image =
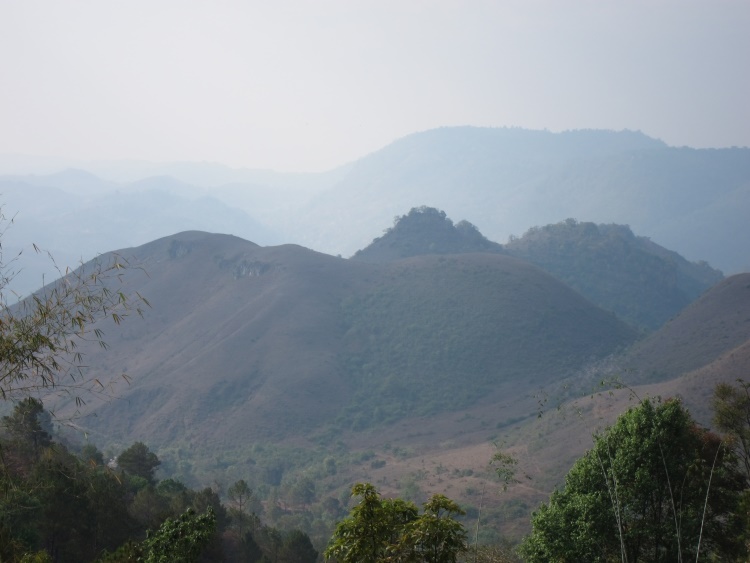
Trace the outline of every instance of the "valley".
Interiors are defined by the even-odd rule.
[[[349,507],[352,484],[369,481],[383,494],[422,503],[438,492],[456,500],[467,513],[462,522],[484,544],[516,543],[529,531],[531,513],[559,486],[569,468],[592,446],[592,438],[642,397],[678,397],[701,425],[712,426],[711,398],[716,384],[746,377],[750,363],[750,278],[742,270],[746,254],[737,217],[746,212],[748,149],[715,153],[671,149],[638,133],[588,132],[557,136],[539,132],[451,128],[411,136],[341,169],[311,178],[172,165],[169,169],[179,180],[154,177],[127,185],[82,172],[0,178],[9,205],[28,205],[30,188],[44,195],[36,217],[13,236],[30,237],[53,214],[59,228],[46,245],[63,244],[84,256],[102,245],[119,243],[82,268],[117,257],[128,264],[106,288],[148,301],[141,318],[96,323],[107,346],[82,341],[83,382],[101,385],[90,395],[83,386],[42,389],[45,407],[53,413],[55,435],[76,451],[90,444],[112,460],[136,441],[147,444],[160,460],[157,477],[211,490],[224,500],[231,485],[243,479],[257,497],[260,520],[281,530],[303,529],[320,552]],[[517,460],[516,481],[505,491],[490,461],[499,451]],[[684,221],[692,221],[703,239],[666,248],[656,241],[679,239]],[[703,228],[699,218],[729,210],[726,232]],[[673,218],[656,214],[656,202],[682,198]],[[541,212],[509,220],[509,214],[532,206]],[[475,191],[460,196],[448,189],[463,182]],[[625,215],[604,212],[609,206],[633,217],[629,224],[614,222]],[[275,193],[267,208],[255,208],[265,193]],[[522,228],[526,231],[501,241],[497,234]],[[455,224],[447,208],[467,211]],[[558,222],[529,224],[532,216]],[[32,262],[45,262],[45,253],[34,253]],[[321,241],[321,247],[288,242]],[[189,185],[190,178],[201,178],[204,186]],[[730,273],[714,268],[714,256]],[[445,201],[445,210],[424,204]],[[382,216],[397,211],[391,225]],[[84,219],[94,209],[99,222]]]

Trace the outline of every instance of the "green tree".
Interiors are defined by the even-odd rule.
[[[136,442],[120,454],[117,459],[118,466],[130,475],[145,479],[150,483],[154,483],[154,474],[155,470],[161,463],[157,456],[142,442]]]
[[[142,548],[146,555],[143,561],[147,563],[190,563],[198,560],[205,549],[211,544],[216,528],[216,518],[211,508],[204,514],[197,514],[194,510],[190,509],[178,518],[174,519],[167,519],[156,532],[150,534],[144,542]]]
[[[466,551],[466,533],[461,523],[453,517],[464,512],[455,503],[443,495],[434,495],[424,506],[424,512],[420,516],[414,503],[398,499],[382,499],[375,488],[369,483],[359,483],[352,490],[352,496],[360,496],[361,500],[352,510],[349,517],[338,524],[324,554],[327,559],[334,558],[340,563],[373,563],[385,561],[406,562],[454,563],[460,554]]]
[[[569,561],[628,561],[737,560],[745,551],[739,538],[741,523],[736,514],[738,494],[744,487],[744,480],[736,465],[736,458],[716,435],[698,427],[681,404],[674,399],[661,403],[643,401],[623,414],[612,427],[595,437],[593,448],[577,461],[566,477],[564,487],[553,493],[548,504],[543,505],[532,515],[532,532],[521,544],[521,553],[528,562]]]
[[[289,498],[292,503],[296,505],[310,505],[315,499],[315,483],[310,477],[302,476],[295,481],[291,486],[289,490]]]
[[[392,500],[383,500],[374,486],[368,483],[358,483],[353,487],[351,495],[361,497],[360,502],[352,508],[349,516],[338,524],[324,554],[326,559],[334,558],[340,563],[376,563],[385,559],[388,548],[397,541],[405,524],[417,518],[418,511],[415,504],[398,499]]]
[[[455,515],[464,515],[465,513],[457,504],[443,495],[435,494],[424,506],[424,512],[418,518],[407,523],[404,527],[401,538],[391,550],[397,561],[433,563],[455,563],[459,555],[467,551],[466,532],[462,524],[454,519]]]
[[[44,410],[42,401],[31,396],[17,403],[11,415],[2,417],[3,423],[11,437],[24,446],[29,447],[37,453],[40,448],[50,446],[52,426],[50,414]]]
[[[314,548],[308,535],[299,530],[292,530],[285,535],[279,554],[279,560],[284,563],[315,563],[317,560],[318,553]]]
[[[253,494],[252,490],[243,479],[236,481],[228,490],[227,494],[230,504],[229,510],[230,516],[234,522],[236,522],[240,538],[244,538],[244,533],[250,520],[250,505],[253,500]]]
[[[102,453],[95,445],[91,444],[87,444],[82,447],[80,456],[82,460],[94,466],[100,466],[104,465],[104,457]]]
[[[721,383],[716,386],[713,397],[714,423],[717,429],[727,434],[730,443],[740,461],[746,475],[746,486],[750,488],[750,383],[739,379],[736,386],[725,383]]]

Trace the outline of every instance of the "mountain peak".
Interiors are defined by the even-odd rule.
[[[413,208],[405,215],[396,217],[393,227],[387,229],[384,235],[373,240],[371,244],[355,253],[351,259],[370,262],[387,262],[418,255],[439,254],[455,254],[473,252],[486,252],[497,253],[502,252],[502,246],[485,238],[474,225],[465,220],[454,225],[445,212],[431,207],[422,206]]]

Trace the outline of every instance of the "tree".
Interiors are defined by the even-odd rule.
[[[296,505],[308,505],[315,500],[315,483],[310,477],[302,476],[295,481],[291,486],[289,490],[289,497],[292,503]]]
[[[466,532],[462,524],[454,519],[454,515],[464,515],[465,513],[457,504],[443,495],[435,494],[424,506],[424,513],[418,518],[406,524],[402,536],[398,542],[391,550],[397,561],[433,563],[455,563],[459,554],[466,552],[468,548],[466,541]]]
[[[32,448],[35,453],[42,447],[50,446],[52,426],[50,414],[44,408],[42,401],[31,396],[17,403],[11,415],[2,417],[4,425],[13,439],[17,440],[21,444]]]
[[[136,442],[120,454],[117,459],[118,466],[130,475],[145,479],[150,483],[154,483],[154,471],[161,463],[157,456],[142,442]]]
[[[373,485],[361,482],[352,488],[352,496],[360,496],[361,500],[351,511],[350,516],[338,524],[324,554],[326,559],[335,558],[339,563],[413,562],[452,563],[456,561],[459,554],[466,551],[466,533],[462,525],[454,519],[454,515],[464,513],[455,503],[443,495],[434,495],[424,506],[424,513],[420,516],[416,507],[413,503],[399,499],[382,499]]]
[[[532,516],[532,532],[521,544],[521,553],[528,562],[554,561],[680,561],[684,559],[701,560],[737,560],[744,551],[740,537],[741,522],[736,513],[738,494],[744,487],[744,480],[736,465],[736,458],[717,435],[698,427],[678,400],[662,402],[643,401],[620,416],[614,425],[594,438],[594,447],[576,462],[566,477],[565,486],[553,492],[548,504],[542,505]]]
[[[739,379],[736,386],[725,383],[721,383],[716,386],[713,397],[714,423],[717,429],[727,434],[731,445],[736,455],[741,461],[746,476],[746,486],[750,489],[750,383]]]
[[[156,532],[150,534],[142,545],[146,555],[143,560],[147,563],[188,563],[196,561],[212,541],[216,528],[216,518],[210,507],[207,512],[199,515],[194,510],[189,509],[177,519],[167,519]]]
[[[351,496],[361,496],[360,502],[352,508],[349,517],[339,522],[324,554],[326,559],[334,558],[341,563],[377,563],[385,558],[388,547],[396,542],[404,525],[417,517],[418,512],[415,504],[398,499],[392,500],[382,500],[375,487],[368,483],[358,483],[352,489]]]
[[[81,449],[80,456],[82,460],[94,466],[100,466],[104,465],[104,457],[102,452],[93,444],[88,443],[84,445]]]
[[[253,499],[253,494],[252,490],[242,478],[236,482],[229,488],[227,492],[230,503],[230,515],[237,524],[240,538],[244,538],[245,525],[249,518],[249,508],[250,504]]]
[[[315,563],[317,560],[318,553],[314,548],[308,535],[299,530],[290,530],[284,537],[279,556],[280,561],[284,563]]]
[[[87,393],[108,392],[105,384],[98,380],[87,381],[84,371],[84,355],[79,346],[84,342],[93,341],[106,348],[102,322],[107,319],[117,324],[134,311],[142,315],[141,307],[150,305],[141,295],[126,296],[123,290],[123,274],[133,269],[124,257],[114,254],[90,262],[73,271],[59,271],[61,278],[18,303],[9,303],[8,286],[14,275],[10,268],[17,257],[5,262],[0,243],[0,396],[3,400],[27,398],[32,394],[53,389],[74,394],[77,404],[81,405]],[[0,209],[0,239],[8,225]],[[34,251],[41,252],[39,248],[34,245]]]

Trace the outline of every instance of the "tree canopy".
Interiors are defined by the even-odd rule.
[[[131,475],[143,478],[152,483],[154,482],[154,471],[161,463],[157,456],[142,442],[136,442],[125,450],[118,456],[117,461],[119,467]]]
[[[569,561],[629,561],[736,560],[744,553],[741,538],[741,522],[736,510],[740,491],[744,490],[744,478],[737,466],[734,454],[717,435],[699,427],[678,400],[663,402],[643,401],[623,414],[611,428],[595,436],[594,447],[575,463],[566,478],[564,487],[553,493],[548,504],[543,505],[532,515],[532,533],[523,540],[521,552],[528,562]]]
[[[457,504],[443,495],[434,495],[424,506],[424,511],[421,516],[413,503],[399,499],[382,499],[375,487],[368,483],[359,483],[352,488],[352,495],[361,497],[360,502],[352,508],[350,515],[338,524],[324,554],[327,559],[335,558],[339,563],[375,563],[384,561],[407,562],[455,563],[459,555],[467,550],[466,533],[462,524],[453,517],[464,513]]]
[[[713,399],[714,423],[717,429],[727,434],[731,446],[740,460],[745,473],[747,485],[750,488],[750,383],[739,379],[734,386],[727,383],[721,383],[716,386]]]

